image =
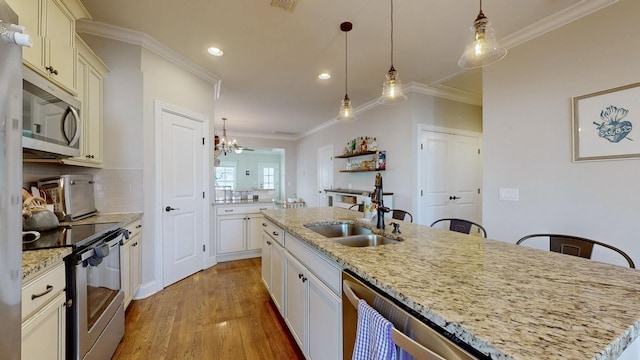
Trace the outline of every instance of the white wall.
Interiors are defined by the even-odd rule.
[[[315,132],[300,140],[298,147],[298,195],[306,200],[310,206],[325,206],[317,203],[317,150],[322,147],[333,144],[335,155],[341,154],[347,142],[355,137],[366,136],[376,137],[379,149],[387,151],[387,164],[386,171],[382,172],[384,191],[394,193],[393,204],[395,208],[402,208],[416,214],[418,200],[416,190],[417,153],[419,145],[417,139],[418,123],[477,132],[481,132],[481,107],[423,94],[412,92],[406,102],[394,106],[379,105],[359,114],[357,121],[336,124]],[[375,172],[347,173],[340,173],[339,169],[344,169],[345,159],[334,159],[334,188],[348,188],[350,184],[352,189],[374,190]]]
[[[588,162],[572,163],[571,110],[571,97],[582,95],[640,81],[638,69],[640,26],[636,16],[640,13],[640,1],[621,1],[600,11],[510,50],[504,60],[485,69],[483,74],[484,182],[483,224],[493,238],[512,243],[525,235],[536,232],[552,232],[579,235],[609,243],[626,251],[636,262],[640,262],[640,213],[639,160]],[[520,192],[520,202],[499,201],[498,192],[501,187],[518,188]],[[617,262],[616,257],[594,254],[594,258]],[[639,125],[637,114],[633,120]]]

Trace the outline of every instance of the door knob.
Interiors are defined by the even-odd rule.
[[[173,208],[169,206],[168,205],[165,209],[166,212],[169,212],[173,210],[179,210],[179,208]]]
[[[461,198],[462,197],[453,196],[449,196],[449,200],[456,200]]]

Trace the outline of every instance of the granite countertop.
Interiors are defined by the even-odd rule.
[[[22,251],[22,282],[24,283],[32,279],[48,269],[53,267],[63,261],[64,257],[71,254],[71,249],[67,247],[63,248]],[[96,223],[119,222],[125,225],[141,217],[143,213],[111,213],[107,214],[98,214],[84,219],[71,222],[61,222],[60,225],[89,224]]]
[[[264,211],[265,217],[283,226],[287,232],[300,238],[327,255],[344,268],[349,269],[373,285],[493,359],[607,359],[615,359],[640,335],[640,271],[575,257],[400,221],[400,243],[360,249],[344,246],[302,226],[309,223],[344,221],[359,222],[360,213],[335,207],[318,208],[274,210]],[[361,223],[371,228],[373,224]]]
[[[48,249],[28,251],[22,252],[22,282],[23,284],[29,281],[45,271],[52,268],[57,265],[60,264],[67,255],[71,254],[71,248],[56,248],[54,249]]]
[[[114,222],[119,222],[125,225],[142,217],[143,213],[139,212],[133,213],[99,213],[90,217],[84,219],[78,220],[71,222],[61,222],[60,225],[69,225],[92,224]]]
[[[212,204],[216,206],[233,205],[248,205],[271,204],[275,202],[271,199],[253,200],[250,199],[248,200],[244,199],[246,200],[217,200]]]
[[[346,189],[337,188],[333,189],[327,189],[323,190],[326,192],[330,192],[343,193],[357,195],[369,194],[373,192],[373,189],[369,190]],[[383,192],[383,195],[392,195],[395,193],[391,192]]]

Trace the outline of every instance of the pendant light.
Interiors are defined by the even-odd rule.
[[[391,4],[390,12],[391,22],[391,67],[386,75],[386,79],[383,85],[382,95],[378,103],[389,105],[396,104],[404,101],[408,98],[403,93],[402,83],[393,65],[393,32],[394,28],[393,17],[393,0],[390,0]]]
[[[472,38],[458,62],[458,65],[462,68],[478,68],[492,64],[502,59],[506,56],[507,50],[500,46],[495,36],[495,32],[489,21],[483,13],[482,8],[482,0],[480,0],[480,11],[470,30],[472,34]]]
[[[352,22],[342,22],[339,29],[345,33],[345,95],[342,100],[339,113],[336,119],[339,121],[351,121],[356,119],[355,114],[351,105],[351,102],[348,96],[347,90],[348,78],[348,40],[347,33],[352,30]]]
[[[226,122],[227,118],[222,118],[223,122],[223,134],[222,138],[216,140],[214,152],[214,156],[219,156],[222,152],[226,157],[227,153],[235,152],[236,154],[240,154],[243,150],[242,146],[238,145],[235,139],[229,143],[226,132]]]

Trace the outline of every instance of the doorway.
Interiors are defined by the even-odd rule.
[[[334,173],[333,164],[333,145],[329,145],[318,149],[317,154],[317,201],[316,206],[321,207],[328,206],[327,196],[324,190],[333,188],[333,171]]]
[[[452,129],[420,130],[420,142],[421,146],[418,158],[419,166],[418,179],[420,198],[419,202],[418,223],[424,225],[429,225],[434,221],[441,218],[461,218],[481,223],[481,171],[480,134]]]
[[[162,229],[161,236],[163,288],[205,268],[205,263],[208,252],[206,248],[208,229],[208,208],[207,204],[208,182],[208,159],[205,142],[205,135],[207,131],[207,118],[157,101],[155,117],[160,129],[158,168],[161,182],[160,186],[162,211],[161,222]]]

